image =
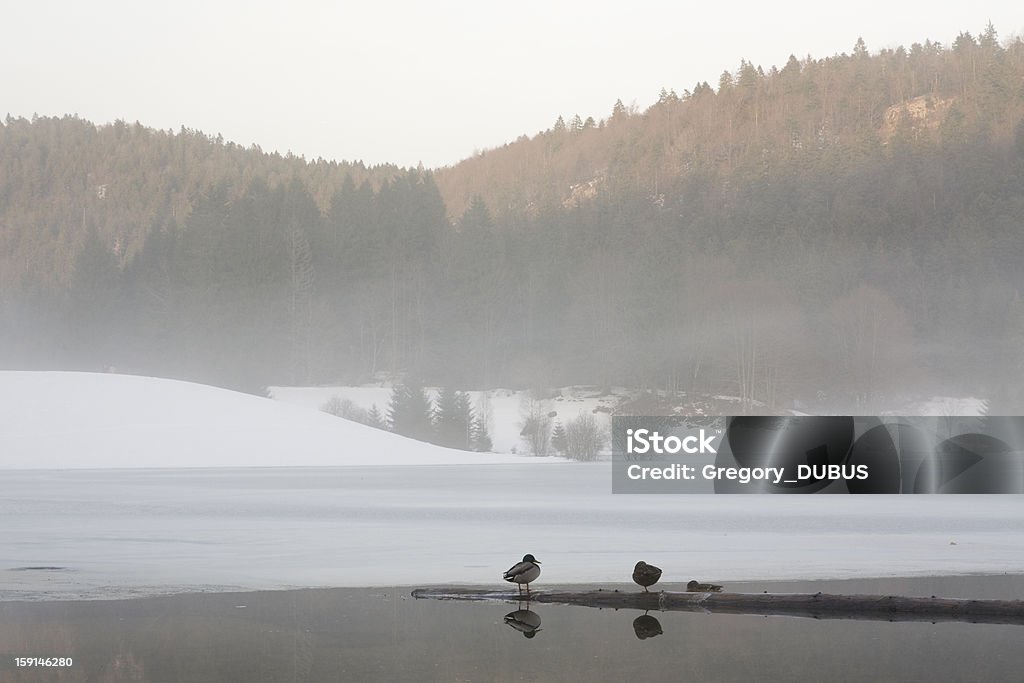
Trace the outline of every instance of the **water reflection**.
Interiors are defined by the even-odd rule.
[[[246,593],[201,594],[119,601],[0,602],[0,681],[59,680],[63,683],[178,681],[213,683],[368,681],[447,683],[454,680],[491,681],[737,681],[927,681],[943,680],[1020,681],[1024,658],[1019,642],[1024,629],[1019,625],[836,620],[727,614],[596,609],[547,603],[498,603],[413,599],[406,589],[334,589]],[[1024,575],[773,584],[770,592],[933,595],[996,599],[1024,595]],[[17,670],[12,657],[38,655],[73,657],[74,665],[40,677],[39,671]],[[749,592],[765,586],[729,583],[730,589]],[[535,641],[541,625],[542,610],[544,637]]]
[[[657,618],[645,612],[644,614],[637,617],[633,622],[633,628],[637,639],[642,640],[659,636],[663,634],[663,630],[661,624]]]
[[[515,630],[521,633],[527,638],[532,638],[541,630],[541,618],[537,613],[529,609],[529,605],[527,602],[527,607],[518,609],[504,616],[504,623]]]

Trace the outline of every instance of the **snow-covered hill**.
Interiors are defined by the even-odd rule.
[[[488,429],[495,453],[527,453],[527,446],[520,435],[523,425],[523,412],[532,392],[521,390],[496,389],[487,391],[467,391],[475,411],[485,408],[488,418]],[[585,413],[592,414],[600,428],[610,434],[612,410],[632,394],[624,389],[614,389],[608,393],[602,393],[593,387],[564,387],[557,391],[555,396],[539,401],[540,411],[545,414],[555,413],[553,419],[565,424]],[[370,409],[374,404],[381,412],[386,412],[391,396],[391,385],[364,385],[366,386],[268,387],[270,395],[273,399],[310,408],[318,409],[332,397],[350,401],[359,408]],[[439,388],[429,386],[427,393],[436,400]]]
[[[208,386],[172,380],[111,374],[0,371],[0,468],[150,468],[177,467],[400,465],[498,463],[523,462],[523,457],[462,452],[422,443],[295,405]]]

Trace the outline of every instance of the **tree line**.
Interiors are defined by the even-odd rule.
[[[860,41],[851,54],[792,60],[768,71],[746,62],[711,85],[668,92],[643,113],[617,105],[609,119],[566,123],[440,171],[365,166],[266,154],[191,131],[162,132],[122,123],[99,127],[73,117],[6,120],[0,129],[0,360],[5,367],[110,367],[258,391],[267,384],[356,383],[382,375],[413,375],[437,385],[477,388],[591,384],[739,396],[746,411],[795,407],[869,412],[910,391],[953,391],[991,397],[994,411],[1017,411],[1024,363],[1024,233],[1024,43],[1000,43],[991,26],[976,37],[964,33],[949,47],[932,42],[870,54]]]

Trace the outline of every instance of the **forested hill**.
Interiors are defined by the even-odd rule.
[[[552,129],[476,155],[438,173],[438,181],[450,210],[458,216],[477,194],[496,212],[536,211],[551,205],[574,205],[598,195],[638,195],[685,216],[697,208],[687,190],[698,184],[702,202],[728,207],[751,182],[786,182],[794,173],[813,178],[825,168],[830,174],[899,156],[915,147],[995,144],[1007,151],[1020,137],[1019,123],[1024,115],[1024,44],[1019,37],[1002,45],[991,24],[976,37],[965,31],[949,46],[930,41],[873,53],[858,39],[851,52],[825,58],[791,56],[785,65],[767,67],[741,60],[736,71],[722,73],[717,81],[663,89],[656,104],[641,112],[617,102],[605,120],[568,113],[559,117]]]
[[[348,176],[357,185],[368,181],[375,187],[400,171],[396,166],[365,167],[362,163],[340,163],[263,153],[256,145],[248,148],[183,127],[179,132],[156,130],[121,121],[100,127],[76,117],[22,119],[9,116],[0,125],[0,291],[32,286],[66,285],[87,233],[93,229],[104,244],[117,249],[124,260],[132,260],[152,229],[183,229],[197,201],[212,192],[222,193],[227,201],[239,196],[256,181],[274,188],[297,180],[322,212],[329,208],[331,197]]]
[[[911,389],[979,392],[1015,406],[1024,361],[1024,42],[999,42],[992,27],[976,37],[964,33],[949,47],[930,42],[872,54],[860,42],[849,55],[791,60],[779,70],[745,63],[715,83],[665,93],[644,113],[619,106],[602,122],[568,116],[552,129],[435,172],[274,156],[190,131],[174,134],[121,123],[98,127],[76,118],[10,119],[0,126],[0,366],[97,369],[105,367],[253,389],[266,384],[361,381],[387,370],[458,387],[592,383],[733,394],[777,408],[797,401],[824,409],[878,409]]]

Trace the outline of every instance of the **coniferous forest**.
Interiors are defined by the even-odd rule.
[[[264,153],[192,130],[163,131],[123,122],[98,126],[77,117],[7,118],[0,127],[0,368],[116,369],[259,391],[268,384],[352,383],[393,372],[440,385],[468,388],[578,384],[729,394],[777,408],[799,403],[824,410],[877,411],[898,395],[937,390],[989,397],[993,412],[1021,412],[1024,402],[1024,41],[1001,39],[990,25],[978,34],[963,33],[950,45],[928,42],[873,53],[859,40],[850,52],[824,58],[794,56],[778,68],[742,62],[715,82],[668,87],[646,111],[617,102],[603,119],[564,113],[549,129],[437,170],[374,166]]]

